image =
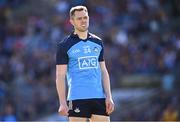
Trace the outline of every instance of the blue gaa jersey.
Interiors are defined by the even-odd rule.
[[[103,54],[103,44],[101,39],[94,35],[90,33],[88,33],[88,38],[84,40],[80,39],[77,35],[73,34],[70,35],[58,44],[58,46],[56,58],[56,64],[58,65],[67,64],[67,75],[66,75],[68,83],[68,100],[84,99],[95,98],[105,98],[105,96],[103,90],[102,80],[101,75],[101,71],[100,67],[99,62],[104,61]]]

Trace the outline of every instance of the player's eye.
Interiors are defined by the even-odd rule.
[[[87,19],[87,16],[86,16],[84,17],[83,18],[83,19]]]
[[[77,20],[82,20],[82,17],[78,17],[80,18],[77,18]]]

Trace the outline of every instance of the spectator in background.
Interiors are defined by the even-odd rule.
[[[9,121],[14,122],[18,121],[17,120],[16,115],[14,113],[14,109],[12,105],[11,104],[7,104],[7,106],[6,104],[4,110],[5,108],[4,113],[3,117],[2,115],[2,120],[6,122],[11,122]]]
[[[177,110],[176,111],[176,107],[171,104],[169,104],[165,109],[163,112],[162,116],[161,121],[178,121],[178,118],[179,114]]]
[[[174,77],[172,73],[171,73],[169,69],[166,69],[165,73],[162,80],[162,84],[163,90],[167,92],[171,92],[173,90],[174,86]]]

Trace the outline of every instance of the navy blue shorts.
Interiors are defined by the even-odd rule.
[[[69,113],[69,117],[80,117],[91,118],[92,113],[93,114],[98,115],[109,116],[106,112],[105,98],[95,98],[91,99],[84,99],[76,100],[68,101]]]

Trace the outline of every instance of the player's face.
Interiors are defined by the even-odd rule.
[[[84,11],[75,11],[74,16],[70,19],[72,20],[70,20],[72,25],[73,25],[75,30],[77,30],[81,32],[84,32],[88,30],[89,24],[89,17],[87,12],[83,10]]]

